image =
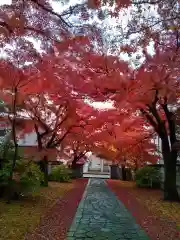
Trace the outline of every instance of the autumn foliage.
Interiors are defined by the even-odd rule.
[[[1,98],[8,108],[7,113],[1,117],[3,124],[6,120],[12,129],[12,136],[15,147],[18,148],[18,138],[33,131],[37,134],[37,148],[35,152],[42,162],[42,170],[47,173],[47,164],[52,152],[61,157],[68,156],[74,165],[88,152],[100,154],[110,161],[130,166],[136,169],[149,163],[156,163],[158,159],[156,145],[150,140],[157,136],[161,139],[162,147],[162,153],[165,169],[164,198],[168,200],[180,200],[176,188],[176,173],[177,153],[178,149],[173,147],[177,144],[176,120],[174,112],[178,109],[180,92],[179,79],[179,35],[177,13],[180,6],[170,5],[169,1],[100,1],[90,0],[85,4],[78,4],[59,13],[55,12],[48,0],[38,1],[33,0],[23,1],[13,1],[11,5],[2,5],[1,10],[0,32],[2,41],[2,47],[6,55],[0,62],[0,72]],[[131,11],[131,18],[127,20],[127,25],[124,30],[120,24],[116,27],[122,35],[118,38],[120,42],[116,45],[114,40],[108,39],[110,45],[109,49],[104,40],[103,30],[87,21],[97,14],[98,19],[102,21],[107,17],[118,18],[121,11]],[[136,61],[142,57],[143,61],[133,65],[129,62],[121,59],[121,53],[127,53],[130,57],[141,49],[141,56],[137,55]],[[102,102],[111,101],[113,108],[99,110],[86,102],[98,101]],[[150,19],[144,14],[147,4],[149,11],[156,7],[157,21],[154,15]],[[73,13],[83,23],[76,27],[68,20]],[[40,42],[41,50],[36,49],[31,38]],[[153,53],[150,54],[147,48],[153,42]],[[21,131],[17,130],[18,122],[22,122]],[[16,154],[15,154],[12,167],[12,173],[16,162]],[[131,38],[132,34],[137,34],[137,38]],[[105,15],[103,8],[107,10]]]

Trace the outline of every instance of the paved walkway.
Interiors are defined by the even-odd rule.
[[[116,197],[113,192],[109,189],[104,180],[100,179],[90,179],[81,201],[77,210],[76,215],[70,229],[68,233],[67,240],[131,240],[149,240],[149,239],[143,230],[136,224],[134,219],[129,212],[125,207]]]

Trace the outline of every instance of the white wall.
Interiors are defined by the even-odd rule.
[[[99,170],[101,169],[101,159],[92,154],[89,158],[90,165],[88,166],[92,169]]]
[[[88,166],[89,170],[94,170],[104,172],[102,171],[107,171],[105,172],[109,171],[108,165],[107,167],[104,167],[104,164],[108,161],[102,158],[97,157],[97,156],[93,154],[89,156]],[[87,171],[87,164],[84,168],[84,171]],[[110,162],[109,163],[110,165]]]
[[[25,134],[22,138],[19,139],[18,144],[18,145],[23,146],[35,146],[39,145],[37,143],[37,137],[36,132],[32,132],[32,133]]]
[[[158,151],[158,153],[156,154],[160,155],[160,159],[158,163],[161,164],[165,163],[163,162],[162,153],[162,148],[161,144],[162,142],[160,138],[158,137],[160,136],[156,136],[155,140],[154,138],[153,140],[157,147]],[[178,156],[177,160],[180,161],[180,157]],[[170,142],[170,139],[169,140]]]
[[[155,154],[159,155],[160,156],[160,160],[158,162],[159,164],[163,164],[162,153],[161,138],[160,140],[159,136],[156,136],[153,140],[153,141],[157,147],[157,151],[158,150]]]
[[[86,162],[83,167],[83,173],[87,173],[88,171],[89,166],[89,162]]]

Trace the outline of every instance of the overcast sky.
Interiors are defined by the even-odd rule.
[[[13,0],[0,0],[0,5],[4,5],[5,4],[10,5],[12,1]]]

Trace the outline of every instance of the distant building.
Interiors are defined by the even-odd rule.
[[[21,134],[22,130],[21,128],[18,128],[17,131],[18,138],[18,147],[20,150],[21,148],[24,155],[24,158],[32,158],[34,162],[38,162],[41,160],[36,157],[36,152],[37,154],[38,150],[37,136],[35,131],[29,132],[31,133]],[[2,142],[7,139],[12,139],[11,132],[11,128],[8,121],[4,120],[4,122],[2,119],[0,126],[0,142]],[[59,165],[62,164],[62,161],[58,159],[56,153],[51,155],[52,156],[51,159],[48,160],[48,172],[50,173],[53,166]]]
[[[37,157],[36,157],[34,159],[34,155],[36,156],[36,151],[37,152],[38,152],[38,148],[37,135],[35,131],[31,131],[33,132],[25,134],[18,140],[18,146],[23,149],[25,155],[27,153],[28,156],[33,158],[35,162],[38,162],[42,159],[37,159]],[[48,173],[50,174],[53,167],[56,166],[63,164],[63,160],[59,159],[57,155],[56,150],[53,155],[53,153],[51,153],[49,158],[48,159]]]
[[[158,135],[153,139],[153,141],[157,147],[157,152],[154,154],[156,154],[161,158],[158,160],[158,164],[164,164],[162,154],[162,141]],[[178,163],[180,163],[180,158],[179,154],[177,159]],[[180,148],[180,144],[178,144],[179,149],[178,147],[179,150]]]
[[[84,165],[83,176],[85,177],[89,177],[106,178],[110,178],[110,166],[108,166],[112,163],[109,161],[108,161],[105,159],[92,153],[88,158],[87,162]]]

